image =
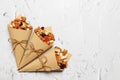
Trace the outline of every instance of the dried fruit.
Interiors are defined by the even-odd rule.
[[[44,27],[41,27],[42,30],[44,30]]]
[[[56,39],[54,39],[54,35],[46,30],[45,29],[44,27],[39,27],[34,30],[34,31],[39,38],[47,44],[50,45],[54,43],[52,42]]]
[[[67,67],[67,60],[66,62],[67,57],[66,54],[68,53],[67,50],[63,49],[65,50],[63,50],[60,48],[56,46],[55,47],[55,52],[56,58],[58,65],[60,68],[61,69],[63,69]]]
[[[47,36],[43,37],[45,38],[45,42],[50,41],[50,38]]]
[[[64,62],[60,63],[60,68],[63,69],[67,67],[67,62]]]
[[[28,30],[32,30],[32,26],[27,22],[26,21],[26,17],[22,16],[20,16],[18,17],[12,21],[11,21],[10,25],[12,25],[10,26],[16,29]]]
[[[45,37],[46,35],[47,34],[44,33],[40,34],[42,37]]]

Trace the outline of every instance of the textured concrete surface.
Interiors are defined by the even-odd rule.
[[[1,0],[0,3],[0,80],[120,80],[120,75],[119,77],[120,71],[120,0]],[[25,15],[33,26],[36,27],[39,25],[48,26],[52,26],[56,37],[56,40],[55,45],[58,45],[63,47],[69,50],[72,54],[73,55],[69,63],[69,65],[67,69],[66,69],[62,72],[43,73],[38,72],[28,73],[29,72],[23,73],[19,73],[17,70],[15,61],[14,56],[12,52],[11,44],[8,41],[9,36],[7,28],[7,24],[17,15],[18,15],[21,14]]]

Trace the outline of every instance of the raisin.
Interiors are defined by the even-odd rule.
[[[24,25],[22,24],[24,23],[20,22],[20,26]]]
[[[60,63],[60,68],[62,69],[66,68],[66,64],[64,64]]]
[[[44,30],[44,27],[41,27],[42,30]]]
[[[44,37],[47,35],[44,33],[42,33],[41,36]]]

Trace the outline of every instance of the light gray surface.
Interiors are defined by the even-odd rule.
[[[120,80],[120,68],[117,66],[120,66],[120,4],[120,0],[1,0],[0,3],[0,57],[0,80]],[[53,27],[53,32],[55,33],[56,39],[55,45],[58,45],[66,48],[72,53],[72,57],[69,63],[69,67],[62,72],[43,73],[21,73],[17,72],[17,70],[15,60],[12,51],[11,45],[8,41],[9,36],[7,28],[7,24],[18,14],[23,14],[27,17],[30,22],[34,27],[34,28],[38,26],[38,25],[51,26]]]

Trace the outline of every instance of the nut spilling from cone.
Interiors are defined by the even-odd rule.
[[[12,27],[16,29],[27,30],[32,30],[32,26],[26,21],[26,17],[22,16],[19,16],[12,21],[11,22],[9,25],[11,26],[9,27]]]
[[[59,69],[63,69],[67,67],[67,59],[66,61],[68,54],[67,53],[69,52],[65,49],[62,50],[60,47],[56,46],[55,47],[55,54],[56,52],[55,56],[56,54],[56,59],[59,67],[61,68]]]
[[[55,40],[54,35],[50,32],[47,31],[47,29],[46,31],[44,27],[39,27],[34,30],[34,31],[39,38],[43,41],[49,45],[53,44],[53,43]]]

